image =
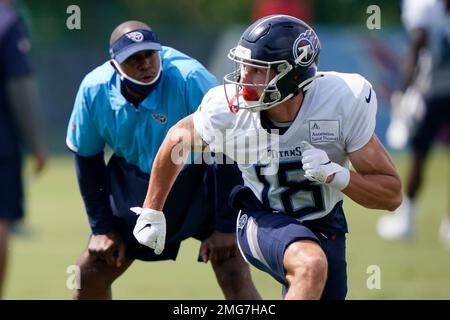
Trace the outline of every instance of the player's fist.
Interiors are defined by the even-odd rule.
[[[134,228],[133,233],[138,242],[143,245],[147,246],[154,250],[155,254],[161,254],[164,248],[165,243],[166,231],[166,224],[165,217],[162,211],[155,210],[148,208],[134,207],[129,209],[139,215],[139,217]]]
[[[301,142],[302,157],[303,169],[305,172],[304,176],[311,181],[316,181],[323,184],[327,184],[340,190],[344,189],[349,184],[350,175],[349,170],[331,161],[330,160],[326,152],[320,149],[314,147],[306,141]]]

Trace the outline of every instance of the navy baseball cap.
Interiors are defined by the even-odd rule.
[[[140,51],[148,50],[155,51],[161,51],[162,49],[158,36],[153,31],[141,29],[137,29],[124,34],[112,44],[110,48],[110,52],[111,58],[116,60],[120,64],[124,62],[127,58],[136,53]]]

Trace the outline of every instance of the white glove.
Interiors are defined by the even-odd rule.
[[[147,246],[154,250],[155,254],[161,254],[164,248],[165,243],[166,231],[166,224],[165,217],[162,211],[154,210],[155,209],[137,207],[133,207],[129,209],[139,215],[139,217],[134,228],[133,233],[138,242],[143,245]]]
[[[305,171],[305,176],[309,181],[314,181],[334,187],[340,190],[344,189],[348,185],[350,178],[350,173],[348,169],[343,167],[338,164],[331,162],[326,152],[320,149],[315,148],[306,141],[301,142],[303,170]],[[335,174],[334,178],[330,183],[326,183],[328,176]]]

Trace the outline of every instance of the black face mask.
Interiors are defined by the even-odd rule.
[[[143,96],[143,98],[147,97],[158,85],[160,81],[162,76],[162,71],[158,78],[155,82],[149,85],[143,85],[137,84],[121,76],[121,81],[125,87],[126,86],[129,89],[138,94]]]
[[[142,97],[138,102],[144,100],[151,92],[151,91],[155,89],[159,83],[162,77],[162,66],[157,79],[154,83],[148,85],[144,85],[136,83],[132,81],[125,75],[120,71],[118,66],[111,59],[110,63],[116,71],[121,79],[122,89],[126,88],[142,96]],[[125,97],[129,100],[129,95],[122,91]],[[131,102],[135,102],[136,99],[133,98]]]

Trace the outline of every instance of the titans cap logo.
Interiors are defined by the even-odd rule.
[[[143,34],[141,32],[137,31],[133,32],[130,32],[125,35],[130,39],[135,42],[142,42],[144,38]]]

